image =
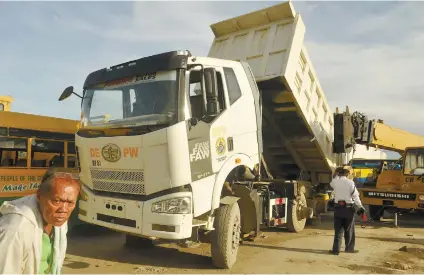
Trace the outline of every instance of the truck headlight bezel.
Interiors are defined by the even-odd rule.
[[[174,214],[190,214],[192,211],[192,206],[191,197],[187,196],[183,196],[185,197],[181,197],[166,199],[153,203],[151,207],[151,212],[153,213]]]
[[[419,195],[418,198],[419,201],[424,201],[424,195]]]
[[[83,201],[88,201],[89,199],[89,197],[86,191],[84,190],[82,186],[81,186],[79,195],[79,199]]]

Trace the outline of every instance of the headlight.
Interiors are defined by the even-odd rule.
[[[424,195],[419,195],[419,198],[417,198],[421,201],[424,201]]]
[[[152,212],[157,213],[179,214],[187,214],[191,213],[191,198],[189,197],[180,197],[182,198],[177,198],[165,200],[157,202],[152,205]]]

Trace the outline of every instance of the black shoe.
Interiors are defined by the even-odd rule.
[[[336,252],[332,250],[329,250],[329,253],[335,255],[339,255],[339,252]]]
[[[351,251],[345,251],[345,253],[357,253],[360,251],[358,250],[355,250]]]

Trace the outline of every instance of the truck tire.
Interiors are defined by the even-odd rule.
[[[126,237],[125,246],[129,248],[138,249],[145,249],[154,247],[153,241],[150,239],[145,238],[141,237],[134,236],[129,234],[126,234]]]
[[[369,208],[370,218],[375,221],[380,221],[383,216],[384,211],[385,210],[381,208],[384,206],[376,205],[369,205]]]
[[[215,230],[211,233],[211,253],[213,265],[218,268],[229,269],[233,266],[236,261],[240,241],[241,229],[241,218],[240,209],[238,203],[233,203],[235,204],[222,206],[216,210],[214,225]]]
[[[287,220],[287,229],[292,232],[296,232],[297,233],[303,230],[305,226],[307,218],[300,219],[300,215],[299,211],[301,210],[300,205],[300,203],[305,206],[307,206],[307,202],[304,193],[300,193],[300,199],[296,200],[293,200],[290,204],[289,202],[287,214],[288,215]]]

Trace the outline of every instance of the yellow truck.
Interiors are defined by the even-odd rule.
[[[78,128],[79,121],[60,118],[13,112],[10,111],[10,106],[13,101],[12,97],[0,97],[0,132],[0,206],[5,201],[16,199],[23,196],[34,194],[38,188],[42,177],[49,167],[58,167],[67,168],[71,171],[78,173],[75,148],[74,135]],[[77,221],[77,209],[71,217],[73,224]]]
[[[335,137],[338,136],[335,142],[344,141],[334,145],[345,148],[354,148],[356,144],[361,144],[366,146],[388,150],[399,153],[403,157],[396,163],[392,165],[398,165],[398,169],[381,169],[375,187],[369,186],[358,188],[363,204],[368,205],[371,218],[375,220],[380,220],[385,210],[390,212],[409,211],[411,210],[420,211],[424,210],[424,137],[395,128],[385,124],[382,120],[370,120],[363,114],[356,112],[350,114],[348,108],[345,112],[341,113],[336,112],[334,116],[335,124]]]

